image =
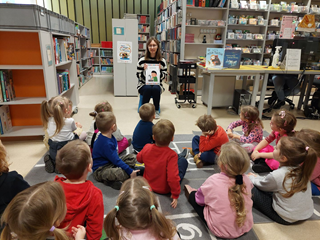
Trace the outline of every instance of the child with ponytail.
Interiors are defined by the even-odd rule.
[[[252,173],[248,174],[255,187],[253,188],[252,192],[254,207],[274,221],[281,224],[288,225],[301,220],[305,220],[309,218],[313,215],[314,208],[311,191],[310,177],[317,161],[317,156],[315,150],[312,148],[304,141],[295,137],[283,137],[278,143],[273,153],[274,159],[278,160],[280,164],[279,169],[275,170],[264,177],[258,176]]]
[[[107,236],[112,240],[146,239],[151,240],[178,240],[180,239],[174,226],[172,221],[166,218],[162,213],[158,211],[158,202],[156,196],[153,194],[149,185],[145,179],[141,177],[137,177],[135,178],[131,178],[125,181],[122,185],[119,196],[117,200],[117,205],[107,215],[104,222],[104,228]]]
[[[233,142],[229,142],[222,145],[220,154],[218,158],[218,164],[222,172],[211,176],[204,182],[198,190],[192,188],[188,185],[185,185],[185,193],[188,200],[203,221],[213,233],[216,236],[220,238],[237,238],[247,232],[252,228],[253,224],[251,190],[253,186],[248,177],[244,174],[248,169],[250,165],[250,160],[248,155],[244,148]]]
[[[113,111],[112,107],[108,101],[103,101],[105,102],[97,103],[95,107],[93,112],[89,113],[90,116],[94,117],[94,120],[91,125],[89,131],[88,129],[86,141],[90,147],[92,152],[94,143],[98,137],[100,133],[97,127],[96,122],[95,120],[98,113],[103,112],[113,112]],[[118,146],[118,153],[120,153],[124,151],[127,147],[131,145],[131,138],[128,139],[122,135],[119,128],[117,127],[116,131],[111,134],[116,138]]]
[[[312,174],[310,178],[312,189],[312,195],[316,195],[319,196],[320,194],[320,132],[310,129],[302,129],[301,131],[295,132],[295,136],[300,139],[305,140],[308,145],[309,146],[315,150],[317,155],[317,162]]]
[[[44,157],[45,166],[45,170],[49,173],[58,172],[55,168],[55,160],[57,152],[60,149],[70,141],[77,139],[85,140],[87,134],[84,132],[79,136],[76,134],[74,132],[80,124],[75,122],[75,120],[71,117],[72,107],[71,102],[67,97],[58,96],[48,101],[43,101],[41,105],[41,117],[44,129],[48,131],[47,132],[49,137],[48,143],[49,147],[49,154]]]
[[[251,157],[254,162],[252,169],[257,173],[270,172],[279,168],[279,162],[273,158],[273,152],[274,148],[269,144],[276,140],[276,145],[283,136],[294,136],[294,130],[297,121],[294,115],[290,112],[284,109],[280,110],[276,111],[273,115],[271,119],[270,126],[272,131],[270,135],[261,141],[255,148],[251,156]]]
[[[5,240],[17,239],[22,240],[44,240],[53,235],[55,240],[69,240],[73,239],[62,229],[58,229],[57,227],[64,218],[67,210],[64,192],[60,184],[56,182],[47,182],[35,185],[19,193],[9,204],[3,214],[1,220],[1,224],[6,224],[2,232],[0,239]],[[86,231],[84,227],[80,225],[73,229],[74,235],[73,236],[75,240],[79,240],[84,239]]]
[[[254,147],[258,145],[258,144],[263,138],[263,124],[259,117],[259,111],[256,107],[248,105],[241,107],[240,118],[240,120],[233,122],[229,125],[227,129],[228,137],[240,143],[241,146],[249,153],[253,152]],[[241,136],[232,132],[234,128],[238,127],[242,125],[242,130],[244,134],[244,135]]]

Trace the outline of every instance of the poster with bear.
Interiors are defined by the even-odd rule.
[[[128,42],[118,41],[117,44],[117,57],[118,63],[132,63],[132,42]]]
[[[206,67],[209,68],[221,68],[223,67],[224,53],[224,48],[207,48],[206,55]]]
[[[147,64],[146,75],[146,85],[159,85],[160,83],[160,69],[159,64]]]

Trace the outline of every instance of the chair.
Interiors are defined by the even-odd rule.
[[[139,97],[139,103],[138,108],[138,112],[139,114],[139,110],[142,105],[143,101],[143,95],[140,94]],[[160,112],[160,104],[159,106],[159,114]],[[151,97],[152,99],[152,96]]]

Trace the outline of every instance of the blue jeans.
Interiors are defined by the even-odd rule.
[[[139,93],[143,96],[143,100],[142,104],[149,103],[151,97],[151,95],[153,99],[153,103],[155,107],[156,112],[157,111],[159,111],[159,107],[161,91],[161,87],[158,85],[144,85],[139,89]]]
[[[275,88],[275,91],[277,95],[279,101],[284,101],[286,97],[290,95],[294,95],[298,94],[300,90],[300,86],[298,85],[297,87],[298,82],[297,75],[282,74],[280,75],[274,75],[272,78],[273,83]],[[286,84],[287,88],[285,90],[285,86]]]
[[[178,154],[178,168],[179,170],[180,184],[185,175],[188,165],[188,163],[186,159]]]
[[[320,191],[316,185],[312,182],[311,183],[312,191],[312,195],[317,196],[319,196],[320,195]]]
[[[205,162],[209,163],[214,164],[216,163],[215,158],[216,160],[216,155],[213,150],[206,151],[201,153],[200,159]],[[199,152],[199,148],[200,136],[197,135],[193,137],[192,142],[192,151],[195,153],[193,154],[198,154]]]

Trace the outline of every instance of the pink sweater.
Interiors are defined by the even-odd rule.
[[[248,136],[242,135],[240,138],[240,142],[243,143],[251,143],[255,142],[259,143],[263,138],[263,130],[260,124],[256,125],[255,126],[251,131]],[[230,129],[232,130],[237,127],[242,126],[242,130],[244,134],[248,131],[248,123],[245,121],[239,120],[234,122],[233,122],[228,126],[227,130]]]
[[[320,157],[318,157],[317,160],[317,162],[312,174],[310,178],[311,182],[313,182],[318,188],[320,191]]]
[[[248,193],[243,195],[245,202],[245,206],[247,213],[245,221],[243,227],[238,227],[235,221],[236,217],[235,210],[230,204],[230,201],[228,195],[228,191],[229,187],[235,184],[235,178],[229,178],[226,174],[222,173],[218,173],[211,176],[206,180],[198,190],[196,194],[196,202],[200,205],[204,205],[204,217],[210,230],[217,236],[223,238],[236,238],[242,235],[247,232],[252,228],[253,224],[252,207],[253,203],[251,199],[251,190],[253,187],[253,185],[247,176],[243,174],[243,181],[246,186],[246,192]]]

